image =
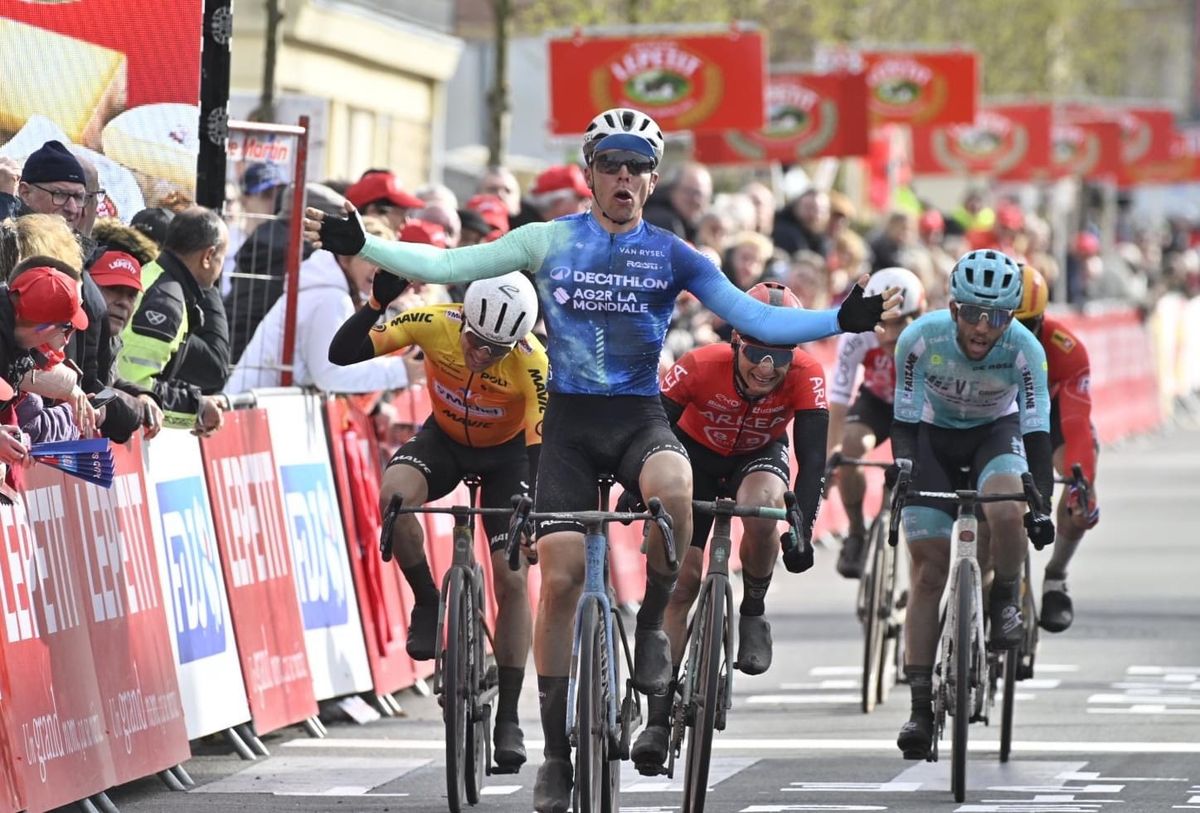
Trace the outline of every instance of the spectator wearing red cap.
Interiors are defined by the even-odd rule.
[[[475,212],[490,226],[492,231],[498,231],[502,234],[510,231],[510,223],[509,214],[502,200],[496,196],[487,194],[478,194],[469,199],[466,204],[466,208]]]
[[[422,209],[427,204],[419,198],[403,190],[392,172],[384,170],[368,170],[360,179],[346,190],[345,197],[365,216],[375,216],[384,218],[398,234],[407,220],[411,210]]]
[[[410,219],[399,233],[399,239],[404,242],[419,243],[431,245],[437,248],[447,249],[447,234],[441,225],[429,221]]]
[[[591,200],[591,191],[579,166],[574,164],[552,166],[538,175],[529,195],[529,201],[540,213],[543,219],[547,221],[568,215],[579,213],[587,210]]]

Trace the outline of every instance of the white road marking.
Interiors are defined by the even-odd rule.
[[[249,766],[236,773],[194,789],[191,793],[268,793],[284,795],[363,795],[372,789],[386,784],[430,763],[429,759],[402,759],[367,756],[345,756],[334,760],[321,756],[277,755],[266,761]]]
[[[1041,674],[1068,673],[1075,673],[1079,671],[1080,666],[1071,664],[1044,664],[1039,662],[1036,666],[1036,671]]]
[[[838,690],[857,689],[861,687],[861,681],[850,679],[828,679],[815,682],[789,682],[781,683],[779,687],[781,691],[829,690]]]
[[[749,705],[829,705],[861,702],[859,694],[800,694],[796,695],[778,694],[766,694],[762,695],[751,695],[745,699]]]
[[[819,666],[809,669],[809,675],[816,677],[857,676],[862,674],[862,666]]]
[[[1162,683],[1128,682],[1118,682],[1111,684],[1111,688],[1127,692],[1173,692],[1177,693],[1185,691],[1200,691],[1200,681],[1190,680],[1184,683],[1175,683],[1168,680]]]
[[[1200,706],[1200,697],[1193,697],[1184,695],[1166,694],[1166,693],[1150,695],[1141,693],[1137,694],[1097,694],[1089,696],[1087,700],[1088,704],[1116,704],[1121,705],[1128,704],[1151,698],[1158,704],[1195,706]]]
[[[510,795],[521,790],[523,785],[487,785],[480,790],[482,796],[497,796]]]
[[[1155,666],[1133,665],[1126,669],[1126,674],[1147,676],[1154,675],[1185,674],[1189,674],[1193,675],[1193,681],[1200,672],[1200,666]]]
[[[1189,778],[1165,777],[1102,777],[1100,772],[1084,771],[1068,772],[1054,778],[1066,781],[1074,780],[1078,781],[1097,780],[1116,782],[1188,782]]]
[[[916,782],[905,782],[891,781],[879,783],[849,782],[793,782],[780,790],[786,792],[914,792],[920,789],[922,783]]]
[[[864,805],[817,805],[762,804],[752,805],[742,809],[739,813],[788,813],[794,811],[800,812],[805,811],[883,811],[888,809],[884,806]]]
[[[993,790],[1028,792],[1032,789],[1041,792],[1063,793],[1068,792],[1063,786],[1063,781],[1056,778],[1067,772],[1078,771],[1088,764],[1084,761],[1058,762],[1054,761],[1014,760],[1004,764],[988,761],[969,761],[967,767],[967,787]],[[905,769],[895,777],[893,781],[919,783],[927,790],[942,790],[949,791],[951,762],[947,757],[938,762],[922,762]]]
[[[684,788],[684,764],[677,760],[674,778],[641,776],[631,762],[622,763],[621,782],[621,795],[632,793],[682,793]],[[714,756],[710,761],[708,784],[710,790],[723,781],[755,764],[759,759],[752,757],[732,757]]]

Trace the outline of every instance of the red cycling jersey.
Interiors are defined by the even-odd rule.
[[[733,349],[727,342],[705,346],[689,352],[679,359],[663,377],[661,383],[663,394],[684,409],[677,424],[688,436],[719,454],[727,456],[741,454],[759,449],[783,435],[797,411],[827,409],[824,370],[818,362],[802,350],[793,350],[793,360],[781,384],[773,392],[752,403],[739,393],[735,385]]]
[[[1091,421],[1090,366],[1087,350],[1080,340],[1057,320],[1045,316],[1038,337],[1045,349],[1048,367],[1048,385],[1052,401],[1057,407],[1058,418],[1065,444],[1065,466],[1069,469],[1072,464],[1079,463],[1089,482],[1094,482],[1096,459]]]

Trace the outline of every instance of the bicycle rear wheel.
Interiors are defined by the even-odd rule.
[[[605,684],[607,680],[607,659],[605,627],[599,604],[591,600],[585,608],[580,626],[580,646],[576,674],[576,720],[575,789],[578,813],[605,813],[605,797],[610,795],[606,791],[610,776],[608,769],[608,753],[607,709],[605,701]]]
[[[964,802],[966,786],[967,748],[969,723],[972,714],[971,695],[971,663],[973,650],[972,637],[974,628],[972,607],[974,595],[971,570],[964,566],[958,569],[956,592],[956,634],[952,656],[954,661],[954,717],[953,728],[951,784],[955,802]]]
[[[697,813],[704,810],[712,749],[712,742],[721,700],[720,683],[726,631],[725,579],[715,574],[703,592],[696,616],[701,625],[697,632],[699,661],[696,665],[692,712],[686,758],[683,809],[684,813]]]
[[[471,769],[468,762],[470,721],[469,698],[469,643],[466,625],[469,621],[469,598],[461,571],[453,569],[448,578],[446,623],[447,639],[443,652],[441,681],[446,754],[446,781],[448,806],[451,813],[460,813],[467,798],[467,772]]]
[[[883,653],[886,630],[884,617],[887,579],[886,554],[888,548],[881,523],[877,521],[873,525],[869,536],[871,561],[869,568],[864,574],[865,610],[863,619],[864,649],[861,688],[861,708],[865,714],[873,711],[879,699],[881,677],[883,670]]]

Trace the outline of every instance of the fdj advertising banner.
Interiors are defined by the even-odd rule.
[[[217,535],[250,708],[258,733],[265,733],[302,720],[317,713],[309,669],[275,461],[271,449],[267,417],[263,409],[230,412],[220,433],[201,441]]]
[[[1051,152],[1052,111],[1049,104],[996,104],[980,108],[972,124],[913,128],[913,171],[925,174],[976,174],[1008,180],[1030,180],[1049,176],[1052,169]]]
[[[579,135],[594,116],[611,107],[628,107],[641,110],[654,118],[665,134],[676,131],[713,132],[729,129],[756,130],[764,125],[763,91],[765,76],[764,37],[756,31],[741,29],[717,34],[687,34],[685,30],[674,36],[594,37],[583,35],[549,41],[551,132],[561,135]]]
[[[146,205],[156,205],[172,191],[193,192],[195,180],[198,134],[202,0],[58,0],[54,1],[0,0],[0,153],[21,161],[50,138],[76,147],[96,163],[107,198],[100,213],[127,219]]]
[[[284,513],[290,540],[313,687],[318,700],[372,689],[372,685],[359,611],[331,469],[321,401],[317,396],[296,394],[262,395],[258,402],[271,414],[270,433],[283,492]]]
[[[189,740],[247,721],[250,716],[232,625],[198,442],[192,434],[179,430],[166,430],[148,445],[148,471],[151,481],[148,493],[151,504],[157,547],[163,553],[159,570],[170,621],[172,647],[175,652]]]

